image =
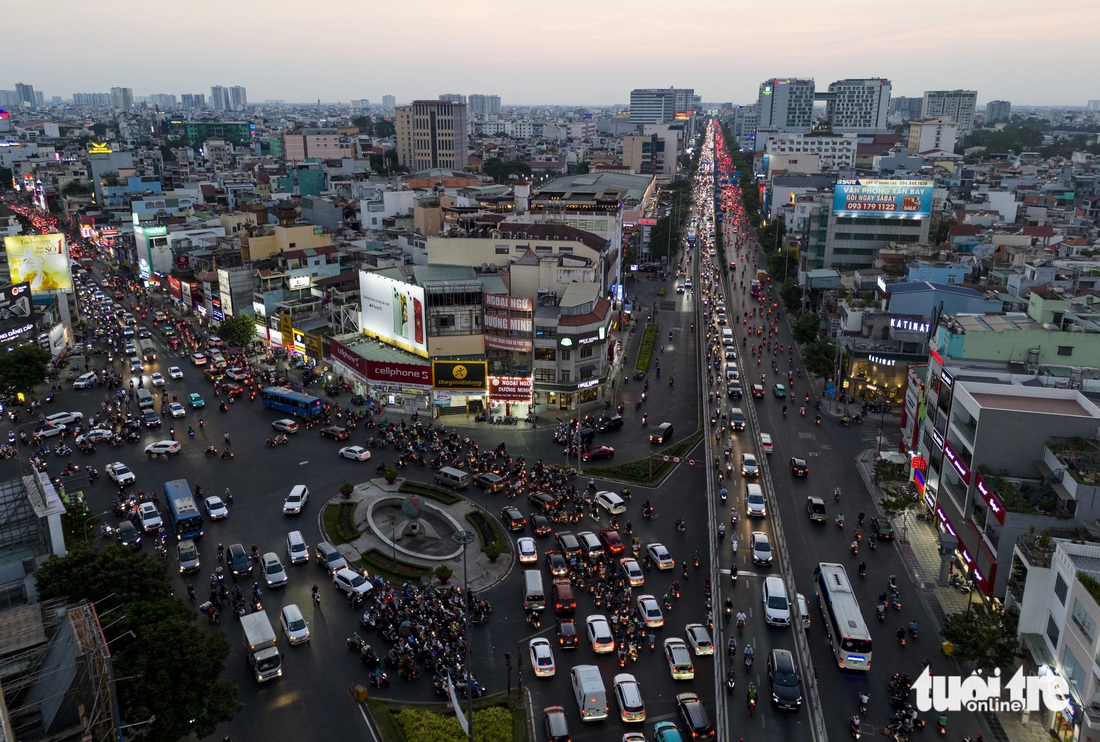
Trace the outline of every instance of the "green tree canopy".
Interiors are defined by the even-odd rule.
[[[240,347],[254,340],[256,336],[256,323],[252,316],[244,314],[227,317],[216,330],[217,336],[232,346]]]
[[[819,376],[824,376],[835,371],[836,355],[836,346],[830,338],[819,338],[803,345],[801,351],[807,372]]]
[[[788,313],[795,313],[800,309],[802,300],[802,291],[796,279],[790,277],[783,281],[779,291],[780,297]]]
[[[7,352],[0,348],[0,388],[26,393],[31,391],[33,387],[45,381],[49,362],[51,358],[50,353],[32,341]]]
[[[154,722],[132,727],[129,732],[130,739],[183,739],[193,733],[200,738],[212,735],[217,724],[230,720],[243,705],[237,699],[237,685],[219,679],[230,649],[223,633],[205,634],[194,624],[195,614],[173,597],[164,563],[149,555],[112,545],[101,551],[78,541],[65,558],[53,557],[35,573],[39,592],[43,598],[64,598],[73,604],[82,600],[100,603],[99,614],[112,607],[120,607],[103,630],[111,648],[121,716],[124,724],[155,717]]]
[[[396,133],[394,123],[391,121],[382,119],[375,122],[374,131],[374,136],[381,138],[385,138],[394,137]]]
[[[530,177],[532,172],[530,167],[525,162],[517,161],[506,161],[500,158],[494,157],[483,162],[481,168],[483,172],[493,178],[494,182],[501,184],[505,184],[509,182],[510,176],[514,176]]]
[[[948,615],[942,630],[942,638],[953,643],[953,656],[965,662],[973,662],[977,668],[989,673],[998,668],[1005,670],[1011,669],[1019,652],[1019,642],[1017,636],[1017,619],[1012,614],[992,608],[979,600],[969,605],[968,610]]]
[[[73,180],[64,185],[61,190],[63,195],[68,195],[87,194],[91,193],[93,189],[89,182]]]
[[[805,310],[798,315],[792,325],[792,335],[795,341],[801,344],[807,344],[818,338],[821,324],[821,318],[814,312],[809,310]]]
[[[358,129],[361,134],[368,136],[373,136],[375,128],[375,126],[373,118],[367,115],[362,115],[351,118],[351,123]]]

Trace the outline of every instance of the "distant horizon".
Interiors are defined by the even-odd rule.
[[[320,0],[307,8],[291,0],[191,1],[183,13],[174,5],[117,0],[109,6],[65,1],[45,18],[40,7],[24,2],[5,9],[3,38],[13,52],[5,59],[5,76],[65,100],[75,92],[107,92],[114,86],[152,94],[208,93],[211,85],[244,86],[254,100],[302,101],[301,105],[394,95],[402,101],[432,99],[445,92],[497,94],[507,106],[623,106],[632,88],[690,87],[709,102],[753,103],[759,83],[773,77],[814,77],[824,90],[830,81],[875,76],[889,79],[898,97],[920,97],[925,90],[974,89],[982,101],[1001,100],[1034,107],[1078,107],[1100,97],[1100,83],[1087,75],[1096,65],[1096,29],[1100,27],[1100,2],[1075,0],[1039,5],[1023,0],[927,0],[914,10],[885,8],[872,0],[851,0],[841,8],[809,0],[786,0],[780,17],[720,0],[683,0],[674,6],[655,0],[640,0],[629,8],[580,0],[558,0],[551,13],[538,4],[477,0],[456,4],[439,0],[366,6],[346,0]]]

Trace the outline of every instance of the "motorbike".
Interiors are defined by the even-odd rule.
[[[869,695],[865,693],[859,693],[859,711],[860,715],[866,715],[869,702]]]
[[[750,672],[752,668],[754,660],[754,654],[749,653],[744,655],[744,664],[746,672]]]
[[[729,694],[732,694],[734,690],[736,682],[735,671],[731,668],[727,671],[726,682],[727,689]]]
[[[390,683],[387,673],[376,667],[376,671],[368,676],[370,685],[380,689],[389,687]]]
[[[903,648],[906,646],[906,637],[905,630],[901,628],[897,632],[897,640],[900,646]]]
[[[215,446],[211,445],[205,451],[205,455],[218,456],[219,452]]]
[[[233,460],[235,456],[234,452],[230,451],[229,449],[225,449],[220,453],[220,458]]]
[[[855,740],[859,740],[861,735],[861,724],[859,716],[852,716],[850,723],[850,732]]]
[[[837,526],[843,529],[844,525],[844,518],[842,514],[838,514],[834,519]]]
[[[916,640],[918,630],[916,621],[909,621],[908,632],[911,639]]]
[[[735,562],[734,564],[731,565],[730,571],[731,583],[736,584],[738,577],[738,568]]]
[[[839,487],[838,487],[834,489],[834,501],[838,503],[840,502],[841,496],[841,491]]]

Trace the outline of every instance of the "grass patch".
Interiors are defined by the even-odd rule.
[[[666,448],[654,452],[652,462],[652,477],[650,477],[651,467],[650,459],[640,459],[622,464],[600,467],[586,467],[583,472],[587,476],[623,480],[638,483],[645,483],[665,477],[677,464],[671,461],[663,462],[663,456],[675,457],[684,455],[698,444],[704,435],[703,431],[698,431],[687,438]],[[699,461],[698,465],[705,465],[705,462]]]
[[[432,485],[420,482],[411,481],[407,479],[399,486],[399,491],[403,493],[425,497],[442,503],[446,505],[452,505],[462,501],[462,497],[448,490]]]
[[[484,550],[489,543],[496,542],[501,548],[502,553],[511,553],[510,540],[505,535],[502,529],[493,521],[485,516],[481,511],[476,510],[466,514],[465,518],[479,536],[481,548]]]
[[[659,331],[659,327],[654,324],[647,324],[644,329],[635,366],[635,371],[644,373],[648,372]]]
[[[360,533],[354,526],[354,514],[356,503],[343,502],[336,504],[329,504],[323,509],[322,518],[322,525],[326,536],[334,545],[349,542],[359,537]]]
[[[513,690],[510,694],[498,693],[473,701],[475,739],[485,742],[531,742],[522,697],[518,690]],[[423,737],[416,736],[417,728],[410,728],[411,734],[407,735],[400,715],[412,709],[437,715],[439,725],[449,722],[455,725],[448,737],[430,737],[426,739],[464,739],[457,727],[453,712],[447,704],[409,704],[370,697],[366,704],[383,742],[416,742]],[[416,725],[426,731],[436,731],[436,723]]]
[[[370,574],[377,574],[393,584],[401,584],[410,580],[417,580],[431,573],[431,568],[400,561],[394,562],[392,553],[386,553],[378,549],[371,549],[363,554],[359,563],[362,567],[366,568]]]

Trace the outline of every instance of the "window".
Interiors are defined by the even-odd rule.
[[[1071,356],[1074,350],[1073,346],[1058,346],[1057,351],[1057,355],[1062,356]]]
[[[1056,595],[1063,606],[1065,606],[1068,589],[1067,584],[1061,574],[1058,573],[1054,590]]]
[[[569,350],[563,349],[560,356],[562,361],[571,361],[571,351]]]
[[[590,346],[585,346],[580,349],[580,358],[585,359],[592,357],[593,353],[593,348]]]
[[[556,337],[556,327],[552,326],[535,326],[535,338],[552,338]]]
[[[500,255],[507,255],[509,251],[507,245],[495,245],[495,254]]]
[[[1058,625],[1053,616],[1054,615],[1049,615],[1046,630],[1046,635],[1052,646],[1057,647],[1060,633],[1059,630]]]
[[[542,383],[555,383],[556,379],[556,371],[553,369],[534,369],[534,381]]]
[[[1095,623],[1082,604],[1075,599],[1072,614],[1072,620],[1089,640],[1091,644],[1095,633]]]
[[[567,369],[560,370],[559,379],[562,383],[571,381],[571,371]]]
[[[554,348],[535,348],[535,360],[540,361],[556,361],[556,352]]]

